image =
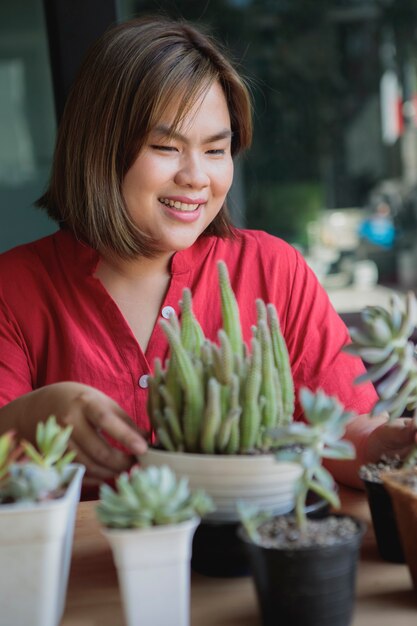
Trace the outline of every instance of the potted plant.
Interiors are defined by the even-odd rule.
[[[0,590],[1,623],[16,626],[58,626],[64,611],[77,503],[79,499],[84,466],[71,463],[75,453],[66,451],[72,427],[61,429],[52,415],[46,422],[38,424],[36,434],[36,447],[25,441],[17,443],[13,432],[9,432],[0,437],[0,565],[2,572]]]
[[[99,521],[104,527],[104,533],[110,543],[117,571],[127,626],[153,626],[157,624],[169,624],[173,626],[187,626],[189,622],[189,598],[191,542],[200,517],[214,508],[211,499],[201,490],[191,493],[186,478],[178,479],[168,466],[158,467],[151,466],[143,470],[135,467],[128,476],[125,472],[116,480],[116,490],[104,484],[100,489],[100,501],[96,510]]]
[[[296,506],[294,515],[276,516],[243,503],[239,505],[242,524],[239,534],[248,552],[264,626],[274,626],[277,622],[294,626],[348,626],[351,620],[354,600],[355,574],[358,555],[365,524],[352,517],[332,514],[320,519],[308,519],[305,507],[307,493],[312,490],[328,501],[333,507],[339,508],[340,504],[332,476],[321,464],[323,458],[345,459],[354,457],[354,449],[350,442],[340,440],[344,433],[345,425],[353,415],[345,412],[336,398],[329,397],[319,390],[315,394],[304,388],[299,394],[307,423],[294,423],[270,433],[284,449],[277,452],[277,461],[290,459],[299,462],[302,468],[302,473],[295,487]]]
[[[387,472],[382,475],[382,479],[386,488],[390,494],[393,505],[396,521],[406,562],[409,568],[412,581],[415,592],[417,593],[417,545],[416,541],[417,527],[417,467],[410,467],[399,470]]]
[[[275,306],[256,300],[257,320],[249,350],[243,341],[238,307],[224,262],[219,261],[218,270],[223,326],[218,333],[219,344],[207,340],[192,310],[192,298],[189,289],[184,290],[181,305],[181,325],[175,315],[161,323],[170,344],[171,358],[163,365],[156,359],[153,375],[149,379],[148,411],[156,436],[156,442],[140,460],[142,465],[168,465],[180,476],[189,476],[191,488],[204,488],[214,501],[216,510],[205,518],[194,539],[193,567],[208,574],[236,575],[243,564],[233,564],[240,547],[234,539],[238,520],[236,499],[245,499],[270,511],[283,513],[292,509],[294,504],[293,486],[300,473],[299,466],[292,462],[278,465],[271,453],[271,440],[267,429],[292,422],[294,406],[294,390],[287,348],[281,333]],[[201,562],[197,563],[198,545],[201,549]],[[227,551],[229,558],[222,558]]]
[[[373,382],[380,398],[372,412],[374,416],[386,410],[390,424],[407,410],[415,412],[417,405],[417,366],[414,343],[410,340],[417,324],[417,302],[414,295],[410,292],[403,299],[393,292],[389,310],[378,306],[367,307],[362,313],[362,328],[349,328],[352,342],[345,350],[362,358],[368,365],[367,372],[357,379],[358,383],[369,380]],[[404,460],[397,455],[390,457],[384,456],[377,462],[361,467],[360,474],[366,489],[379,552],[385,560],[396,562],[405,562],[390,496],[383,483],[381,473],[413,466],[417,457],[417,448],[414,448]]]

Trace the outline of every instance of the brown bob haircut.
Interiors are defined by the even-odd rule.
[[[174,123],[174,129],[199,97],[217,80],[222,87],[227,101],[231,120],[233,156],[250,146],[252,132],[251,103],[247,86],[215,42],[188,23],[152,17],[136,19],[122,23],[108,30],[90,49],[70,93],[59,128],[50,182],[47,191],[36,203],[64,228],[73,231],[77,237],[98,250],[107,250],[125,259],[138,255],[153,256],[157,251],[157,242],[138,230],[128,214],[121,191],[122,182],[151,130],[160,120],[166,107],[177,97],[180,107]],[[225,237],[233,233],[227,207],[223,207],[205,233]]]

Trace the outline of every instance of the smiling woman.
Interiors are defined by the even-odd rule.
[[[129,21],[111,28],[91,49],[72,88],[60,125],[49,187],[38,203],[60,226],[58,233],[0,255],[0,356],[0,432],[14,427],[25,438],[33,441],[37,422],[54,412],[59,422],[73,425],[71,444],[79,462],[86,464],[86,481],[94,485],[113,478],[134,463],[131,454],[142,453],[151,434],[146,408],[148,379],[156,357],[164,361],[168,356],[168,343],[158,321],[180,311],[179,303],[185,286],[192,290],[194,311],[207,338],[216,340],[221,321],[220,299],[211,289],[218,259],[226,263],[239,307],[244,341],[249,344],[256,315],[255,298],[275,304],[288,348],[296,391],[303,385],[337,396],[347,409],[366,414],[376,401],[375,391],[370,384],[353,389],[353,380],[365,370],[360,360],[340,352],[348,340],[348,332],[299,252],[281,240],[266,233],[233,228],[227,211],[226,197],[232,181],[234,157],[250,145],[252,131],[250,98],[246,86],[217,44],[189,23],[149,18]],[[347,430],[360,445],[357,463],[382,455],[384,420],[370,422],[361,416]],[[354,467],[339,470],[343,481],[355,483]],[[402,446],[413,440],[415,433],[413,425],[404,429]],[[294,417],[301,420],[303,412],[297,402]]]
[[[160,252],[168,258],[173,252],[190,247],[214,220],[222,208],[232,182],[233,164],[231,153],[231,139],[230,118],[227,102],[220,84],[216,81],[203,93],[183,118],[176,131],[171,130],[178,108],[178,102],[174,101],[166,110],[161,124],[151,131],[136,159],[126,174],[122,186],[122,191],[130,217],[141,232],[152,238],[157,244]]]

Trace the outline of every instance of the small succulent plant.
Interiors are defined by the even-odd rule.
[[[353,459],[355,455],[354,446],[348,441],[342,440],[347,422],[355,415],[351,412],[347,412],[335,397],[330,397],[320,390],[314,393],[303,387],[300,391],[300,400],[307,423],[297,422],[273,429],[269,433],[278,448],[275,453],[277,461],[291,461],[299,463],[302,467],[302,473],[295,487],[295,516],[298,528],[302,531],[307,524],[306,501],[308,492],[313,491],[337,509],[340,505],[339,498],[334,488],[335,484],[333,477],[322,465],[322,459]],[[259,542],[258,527],[273,516],[244,503],[239,503],[238,508],[241,520],[249,536],[255,543]]]
[[[345,347],[345,351],[361,357],[369,366],[367,372],[356,379],[356,383],[372,381],[380,398],[372,409],[372,415],[377,415],[385,411],[388,413],[388,421],[392,422],[403,414],[406,409],[414,412],[414,420],[417,420],[417,362],[414,343],[410,339],[417,325],[417,299],[410,291],[403,299],[395,293],[391,294],[389,310],[378,306],[366,307],[362,313],[362,328],[349,328],[352,344]],[[402,467],[411,467],[417,463],[417,445],[414,445],[402,463]]]
[[[22,447],[17,445],[14,431],[9,431],[0,437],[0,481],[8,474],[11,464],[15,462],[23,453]]]
[[[100,487],[100,501],[96,509],[98,518],[105,527],[126,529],[131,528],[145,528],[153,526],[179,523],[197,516],[200,517],[214,510],[214,506],[210,497],[201,490],[190,492],[187,478],[178,479],[168,466],[157,467],[151,466],[145,469],[134,468],[130,474],[124,473],[120,475],[116,482],[116,490],[105,484]]]
[[[417,410],[417,364],[414,345],[410,338],[414,331],[417,324],[417,302],[413,293],[409,292],[403,300],[394,292],[391,297],[389,310],[379,306],[366,307],[362,313],[362,328],[349,328],[352,343],[344,348],[346,352],[361,357],[369,366],[368,371],[357,379],[357,383],[372,381],[380,398],[371,412],[375,415],[387,410],[390,422],[402,415],[406,408],[410,410]]]
[[[268,431],[271,427],[291,423],[294,407],[294,390],[288,354],[275,307],[256,299],[257,323],[253,328],[250,352],[243,341],[238,305],[231,287],[226,265],[219,260],[218,269],[223,326],[218,333],[219,344],[206,339],[199,323],[193,313],[190,289],[183,290],[181,306],[181,325],[175,315],[161,323],[170,344],[171,358],[163,365],[156,359],[153,375],[149,378],[148,412],[160,446],[172,451],[231,454],[248,452],[255,448],[268,449],[270,445]]]
[[[36,436],[36,447],[29,442],[23,441],[18,444],[12,432],[5,433],[0,439],[0,503],[5,503],[23,501],[38,502],[55,497],[65,485],[68,479],[63,469],[74,459],[75,452],[66,452],[72,427],[61,428],[57,423],[55,417],[51,415],[46,422],[38,422]]]

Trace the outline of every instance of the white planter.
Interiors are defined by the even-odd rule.
[[[40,503],[0,504],[0,626],[58,626],[65,607],[66,594],[71,556],[76,510],[80,495],[81,483],[85,469],[82,465],[72,464],[66,468],[66,472],[72,472],[73,476],[64,496],[58,499]]]
[[[188,476],[190,489],[203,488],[211,496],[216,506],[216,510],[205,517],[205,521],[237,522],[239,520],[236,508],[236,500],[242,500],[253,503],[264,510],[279,514],[288,513],[294,507],[294,484],[302,472],[299,464],[288,462],[277,462],[272,454],[258,455],[217,455],[170,452],[151,448],[139,458],[141,465],[145,467],[152,465],[160,466],[168,465],[178,477]]]
[[[111,545],[117,570],[126,622],[128,626],[188,626],[190,609],[190,566],[192,538],[199,521],[198,517],[191,520],[173,525],[156,526],[144,529],[102,529]]]

